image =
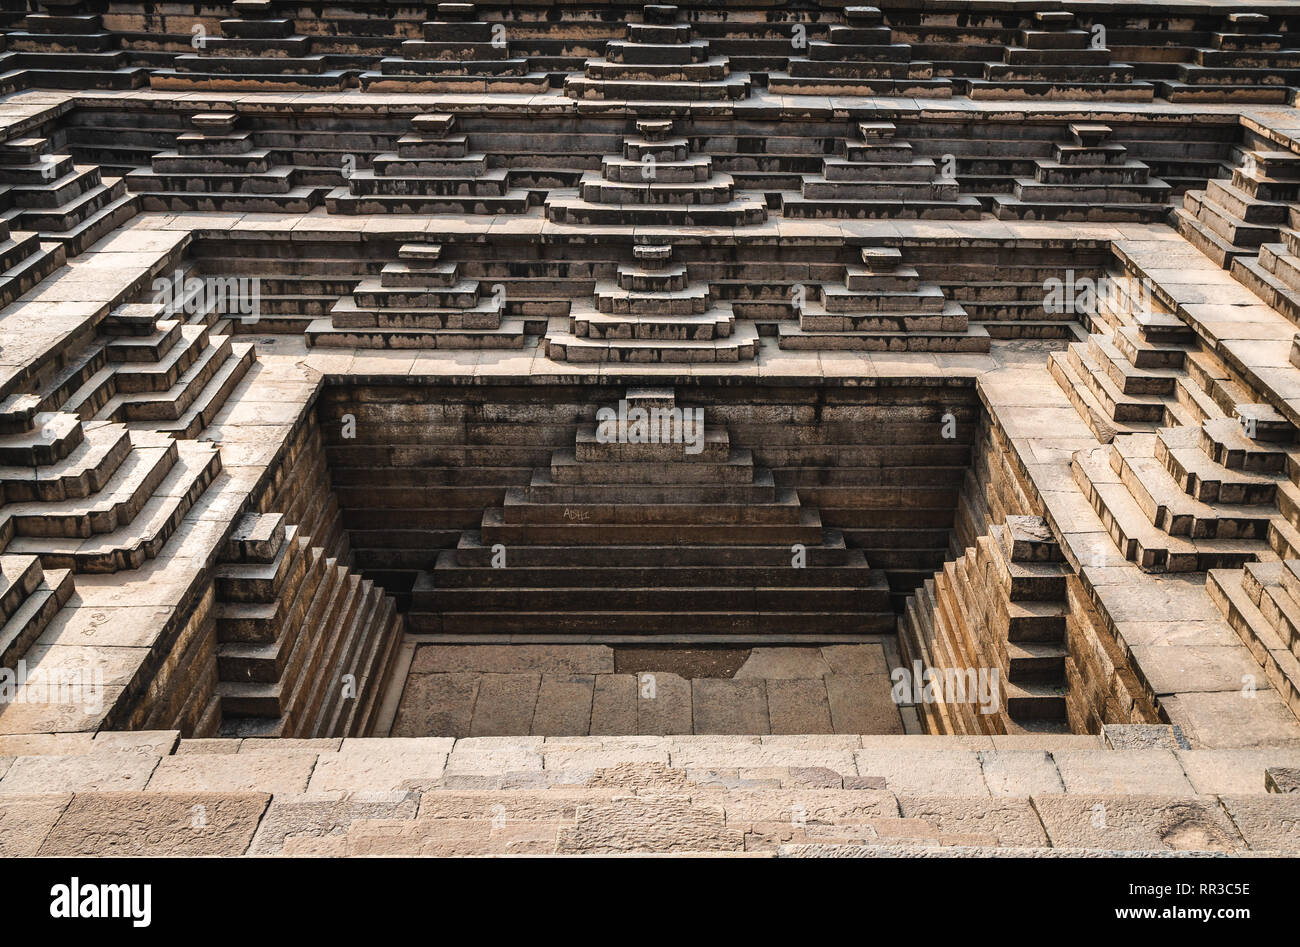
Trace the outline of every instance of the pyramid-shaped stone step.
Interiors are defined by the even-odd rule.
[[[529,550],[545,550],[553,554],[563,551],[572,562],[564,565],[525,564],[513,548],[507,551],[505,568],[465,560],[492,556],[489,548],[462,544],[461,550],[444,550],[438,554],[429,590],[453,588],[651,588],[658,582],[667,588],[725,587],[730,588],[824,588],[876,586],[875,580],[867,577],[868,565],[861,549],[846,550],[840,561],[823,565],[792,566],[794,558],[788,549],[774,550],[769,558],[775,559],[777,550],[786,554],[784,563],[762,565],[718,561],[722,558],[741,559],[740,552],[762,552],[764,547],[723,547],[728,551],[710,560],[710,547],[694,547],[692,551],[699,564],[674,564],[623,565],[623,553],[628,547],[620,547],[618,565],[610,565],[608,549],[599,550],[599,555],[584,553],[572,547],[522,547]],[[671,558],[663,549],[657,557],[665,562]],[[656,547],[630,547],[644,550],[647,557]]]
[[[597,280],[594,295],[597,310],[606,313],[624,315],[685,315],[693,313],[703,313],[714,307],[711,291],[707,284],[698,283],[686,285],[679,289],[663,289],[645,290],[629,289],[612,280]]]
[[[481,284],[476,280],[460,279],[453,283],[445,285],[413,284],[394,286],[385,283],[381,272],[380,279],[364,279],[353,289],[352,298],[358,309],[400,308],[414,310],[441,309],[468,309],[477,306],[482,299]],[[390,279],[410,270],[400,265],[386,264],[395,268],[389,271]]]
[[[40,403],[20,395],[20,399],[7,399],[6,404],[10,409],[6,416],[12,430],[0,438],[0,463],[9,466],[37,467],[53,464],[66,458],[82,443],[85,433],[78,416],[65,412],[40,412],[31,410]],[[19,427],[24,424],[30,425],[25,431]]]
[[[14,669],[38,640],[62,607],[70,600],[74,590],[73,574],[67,570],[42,570],[36,557],[0,556],[0,587],[4,588],[5,609],[0,627],[0,667]],[[36,563],[35,574],[40,578],[19,601],[15,595],[26,587],[32,573],[29,563]],[[11,574],[17,582],[5,584]]]
[[[1205,421],[1201,427],[1199,440],[1202,451],[1216,464],[1234,470],[1268,473],[1281,473],[1287,468],[1288,451],[1276,443],[1248,438],[1239,420],[1231,418],[1218,418]]]
[[[16,536],[57,537],[88,537],[97,533],[109,533],[132,521],[150,499],[176,462],[178,455],[176,442],[167,435],[150,435],[143,432],[132,435],[131,449],[118,465],[100,491],[91,495],[74,497],[54,503],[30,502],[13,504],[6,507],[4,514],[12,522]]]
[[[1212,505],[1198,500],[1181,490],[1160,459],[1155,456],[1156,435],[1134,434],[1116,438],[1111,447],[1111,465],[1152,524],[1167,533],[1196,539],[1203,538],[1266,540],[1273,510],[1256,505],[1239,505],[1220,501]]]
[[[721,568],[794,570],[795,553],[786,545],[730,544],[667,546],[645,543],[628,543],[619,546],[617,568],[635,569],[692,568],[713,564]],[[518,544],[507,547],[506,561],[509,568],[532,569],[587,569],[612,567],[607,548],[578,544]],[[826,529],[818,543],[807,544],[804,553],[808,569],[858,567],[860,550],[848,548],[839,530]],[[454,552],[456,565],[463,568],[491,568],[498,551],[476,530],[465,530]]]
[[[461,281],[459,273],[459,265],[455,262],[412,260],[404,259],[384,264],[377,284],[372,280],[362,281],[368,288],[365,292],[376,293],[388,289],[409,289],[421,287],[430,288],[434,287],[449,288],[471,281]]]
[[[636,163],[639,178],[624,177],[619,180],[647,180],[656,177],[659,163],[687,163],[690,155],[690,141],[684,137],[671,137],[659,138],[630,136],[624,139],[622,150],[622,162]],[[602,172],[605,174],[606,162],[618,162],[618,156],[605,156],[602,160]],[[696,164],[703,162],[711,169],[711,159],[705,155],[694,160]],[[704,178],[689,177],[685,180],[702,180],[709,175],[705,174]]]
[[[129,522],[109,532],[90,536],[86,538],[19,535],[10,543],[9,552],[39,555],[46,568],[65,568],[80,572],[110,572],[138,568],[146,561],[157,556],[194,503],[221,470],[219,449],[216,444],[184,440],[176,442],[176,460],[151,497]]]
[[[559,449],[552,454],[550,472],[551,481],[557,484],[663,484],[752,483],[755,477],[752,455],[748,449],[731,448],[722,459],[714,461],[697,460],[666,466],[633,461],[597,461],[577,458],[575,450]]]
[[[742,523],[738,524],[664,523],[507,523],[500,509],[485,511],[480,530],[483,543],[580,545],[589,543],[611,546],[631,545],[649,542],[677,545],[766,545],[780,543],[817,543],[822,536],[822,523],[817,510],[804,507],[799,510],[799,522],[792,524]]]
[[[487,162],[471,157],[467,135],[428,135],[417,133],[408,133],[398,139],[396,151],[397,161],[393,161],[390,155],[386,160],[391,166],[392,173],[402,173],[404,166],[403,162],[414,161],[418,162],[423,161],[435,162],[444,158],[449,162],[459,160],[461,164],[453,164],[452,167],[464,168],[479,165],[485,168]],[[421,166],[417,164],[412,169]]]
[[[574,457],[578,462],[609,463],[641,462],[662,463],[721,463],[727,461],[731,455],[730,439],[726,428],[706,424],[702,437],[691,431],[691,437],[697,440],[698,444],[678,443],[640,443],[620,440],[606,435],[595,425],[579,427],[575,437]]]
[[[53,503],[76,498],[83,498],[101,493],[131,449],[130,437],[124,425],[93,420],[82,425],[84,437],[67,455],[51,463],[36,465],[21,464],[0,466],[0,496],[6,504],[27,503]]]
[[[417,308],[404,308],[396,304],[392,307],[358,307],[352,297],[343,297],[331,310],[331,323],[338,330],[375,328],[386,330],[422,330],[465,333],[467,338],[476,333],[505,331],[505,323],[512,320],[504,319],[501,301],[494,298],[484,299],[458,308],[433,306]]]
[[[616,273],[616,281],[619,288],[631,293],[660,292],[678,292],[686,289],[688,282],[687,268],[684,264],[668,265],[652,260],[646,265],[635,265],[619,264]]]
[[[504,522],[508,524],[537,523],[562,523],[572,518],[586,524],[614,524],[645,523],[649,525],[786,524],[799,523],[801,507],[796,491],[779,489],[774,500],[767,502],[731,499],[706,502],[692,502],[688,500],[637,502],[633,496],[619,502],[575,501],[554,503],[533,496],[529,487],[507,488],[503,508]]]
[[[1219,503],[1266,506],[1276,503],[1280,475],[1259,474],[1220,465],[1205,453],[1201,444],[1201,429],[1197,427],[1159,428],[1154,448],[1155,457],[1160,460],[1181,490],[1190,497],[1204,503]]]
[[[1153,525],[1110,462],[1110,445],[1076,452],[1072,460],[1075,481],[1098,515],[1104,527],[1125,558],[1149,572],[1197,572],[1215,568],[1239,568],[1247,562],[1256,561],[1265,550],[1263,544],[1254,540],[1208,539],[1191,540],[1169,534]]]
[[[678,341],[698,341],[703,342],[730,338],[735,328],[735,318],[730,306],[723,304],[699,313],[655,313],[609,314],[577,306],[571,308],[568,331],[578,338],[612,340]]]

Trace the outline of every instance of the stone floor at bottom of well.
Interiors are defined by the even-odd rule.
[[[914,709],[894,703],[885,646],[875,643],[821,646],[705,649],[614,647],[599,645],[449,645],[416,642],[408,650],[410,668],[393,683],[389,700],[397,703],[388,734],[395,737],[542,736],[708,734],[899,734],[916,731]]]

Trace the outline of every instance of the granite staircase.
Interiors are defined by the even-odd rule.
[[[716,301],[708,284],[690,281],[687,265],[673,262],[671,245],[635,245],[635,264],[618,264],[614,279],[597,279],[592,304],[574,303],[566,320],[562,317],[553,318],[544,340],[548,356],[559,361],[641,363],[737,362],[755,358],[760,343],[753,324],[737,322],[730,303]]]
[[[976,197],[961,195],[959,182],[955,176],[944,176],[932,158],[915,156],[909,143],[897,138],[894,123],[872,121],[857,123],[858,140],[845,142],[843,154],[823,159],[821,175],[803,175],[800,197],[783,199],[782,212],[785,217],[808,218],[871,218],[978,219],[982,210]]]
[[[455,133],[455,116],[435,113],[414,116],[411,131],[399,139],[396,152],[376,155],[370,169],[358,168],[345,175],[348,184],[330,191],[325,200],[329,213],[350,214],[394,213],[409,214],[501,214],[526,212],[530,203],[527,191],[510,187],[508,170],[490,166],[487,154],[470,150],[468,136]]]
[[[85,419],[122,422],[134,430],[163,432],[179,438],[196,438],[215,416],[256,357],[252,343],[233,343],[232,323],[257,324],[256,297],[244,299],[242,285],[194,275],[192,270],[181,268],[168,275],[166,290],[161,289],[161,278],[147,300],[118,306],[101,322],[99,337],[74,357],[41,390],[47,404]]]
[[[436,3],[434,18],[422,24],[422,38],[402,41],[398,56],[381,58],[378,71],[365,71],[360,76],[362,89],[370,92],[541,93],[549,88],[548,73],[530,71],[528,59],[511,56],[504,23],[489,23],[480,19],[475,3]]]
[[[77,414],[51,406],[48,399],[35,394],[15,394],[0,404],[0,478],[6,503],[0,511],[0,537],[9,556],[38,557],[44,569],[102,573],[137,568],[158,554],[193,503],[220,471],[220,456],[215,444],[175,440],[167,433],[130,429],[118,421],[85,421]]]
[[[488,294],[479,280],[462,279],[458,263],[441,260],[442,245],[412,242],[399,248],[399,260],[385,264],[378,278],[365,278],[335,303],[328,318],[314,320],[306,330],[307,345],[407,349],[438,349],[523,348],[524,318],[508,313],[505,294],[495,290]]]
[[[566,77],[564,88],[567,95],[577,100],[684,101],[715,102],[742,99],[749,95],[750,85],[747,75],[732,75],[729,58],[711,53],[709,41],[693,39],[691,26],[673,5],[647,5],[642,8],[641,22],[628,22],[626,39],[607,42],[604,57],[586,61],[583,75]]]
[[[103,178],[97,165],[76,165],[70,155],[53,152],[47,139],[36,137],[13,138],[0,145],[0,217],[12,231],[33,231],[44,241],[60,241],[69,255],[78,254],[135,215],[139,205],[120,178]]]
[[[5,69],[22,68],[25,72],[26,83],[34,86],[74,89],[129,89],[144,86],[148,80],[148,69],[132,61],[131,53],[121,48],[121,36],[103,25],[103,11],[108,4],[94,0],[41,0],[36,5],[40,12],[28,12],[21,29],[9,31],[5,36],[7,47],[14,57],[5,62]]]
[[[197,52],[176,56],[172,68],[154,70],[150,75],[151,88],[164,91],[204,91],[241,92],[245,91],[298,92],[342,91],[353,78],[347,70],[333,69],[325,55],[312,53],[313,37],[296,33],[293,19],[276,16],[271,0],[235,0],[231,5],[234,16],[221,21],[222,37],[199,36]]]
[[[1231,272],[1235,278],[1250,289],[1272,308],[1283,314],[1292,322],[1300,327],[1300,230],[1281,229],[1281,242],[1261,244],[1258,257],[1239,255],[1232,260]],[[1300,174],[1293,185],[1300,191]],[[1295,200],[1300,204],[1300,192]],[[1293,355],[1291,364],[1297,364]]]
[[[884,24],[881,9],[871,6],[849,6],[844,8],[845,25],[830,25],[828,40],[808,40],[806,55],[790,56],[785,74],[776,73],[769,76],[768,91],[774,94],[853,95],[893,95],[948,99],[952,94],[952,80],[934,77],[933,63],[914,59],[911,45],[894,41],[891,29]]]
[[[177,135],[174,149],[152,155],[150,168],[132,170],[124,178],[131,191],[140,195],[144,211],[201,212],[215,211],[296,214],[306,213],[323,202],[326,188],[300,184],[301,172],[293,165],[276,164],[277,153],[257,146],[252,131],[238,129],[239,115],[234,111],[219,110],[196,113],[190,118],[191,128]]]
[[[981,326],[970,324],[963,306],[946,298],[938,285],[922,282],[915,268],[903,264],[901,250],[885,247],[865,247],[860,250],[863,266],[847,266],[843,284],[823,283],[800,287],[795,303],[798,323],[781,322],[778,326],[778,338],[781,349],[813,350],[824,349],[870,351],[987,352],[991,346],[988,332]]]
[[[1294,86],[1300,85],[1300,48],[1296,47],[1294,30],[1285,32],[1275,31],[1272,19],[1262,12],[1228,12],[1225,22],[1211,34],[1211,47],[1194,49],[1192,62],[1179,64],[1176,77],[1159,82],[1161,96],[1171,102],[1237,102],[1286,103]]]
[[[40,234],[12,230],[6,221],[0,220],[0,308],[6,307],[64,264],[66,251],[63,245],[57,242],[42,242]],[[5,146],[0,144],[0,154]],[[4,192],[0,190],[0,201]]]
[[[70,599],[74,590],[73,573],[66,569],[45,569],[37,555],[0,555],[0,668],[16,669],[30,647],[37,641],[56,614]]]
[[[544,206],[548,221],[582,227],[601,225],[738,226],[762,223],[768,216],[764,201],[737,193],[733,177],[714,169],[711,157],[693,155],[689,139],[673,134],[674,124],[670,119],[637,119],[635,136],[625,138],[621,155],[605,155],[599,172],[584,172],[575,191],[559,188],[550,190]]]
[[[371,733],[381,700],[384,681],[402,635],[403,621],[389,596],[314,545],[279,514],[247,514],[236,525],[215,568],[218,691],[224,736],[313,738],[366,736]]]
[[[1163,180],[1151,177],[1148,165],[1130,157],[1125,146],[1111,140],[1112,129],[1107,125],[1093,123],[1073,123],[1068,127],[1072,139],[1066,143],[1055,143],[1053,159],[1034,159],[1035,177],[1016,179],[1013,195],[994,194],[992,198],[995,215],[1000,219],[1160,222],[1167,217],[1171,186]]]
[[[1092,332],[1086,343],[1073,343],[1065,353],[1052,353],[1051,371],[1103,444],[1076,452],[1071,463],[1074,479],[1124,556],[1148,572],[1198,572],[1272,560],[1300,552],[1300,489],[1290,473],[1295,431],[1270,405],[1260,402],[1213,353],[1199,348],[1190,329],[1169,315],[1141,313]]]
[[[984,63],[983,78],[968,79],[968,96],[973,99],[1024,98],[1150,102],[1156,89],[1152,83],[1135,78],[1136,71],[1132,65],[1111,62],[1111,50],[1095,43],[1093,34],[1077,27],[1074,13],[1059,10],[1034,13],[1032,28],[1018,30],[1016,44],[1005,47],[1002,63]]]
[[[1204,190],[1190,190],[1185,193],[1183,207],[1174,209],[1171,222],[1182,236],[1222,267],[1238,272],[1233,262],[1239,257],[1260,254],[1262,245],[1281,243],[1281,228],[1289,224],[1294,227],[1300,224],[1293,203],[1300,199],[1300,155],[1289,151],[1256,149],[1243,151],[1238,166],[1233,169],[1230,180],[1209,180]]]
[[[1288,558],[1280,561],[1247,563],[1243,569],[1211,570],[1207,575],[1207,589],[1210,596],[1260,666],[1267,681],[1282,698],[1293,714],[1300,718],[1300,559]]]
[[[1068,609],[1066,605],[1068,568],[1047,524],[1038,517],[1010,516],[956,560],[950,561],[909,598],[899,624],[899,649],[915,693],[923,681],[933,682],[933,698],[915,701],[927,733],[952,735],[999,734],[1029,732],[1068,733],[1066,669]],[[993,706],[981,703],[991,693]]]
[[[618,409],[579,429],[573,450],[555,450],[549,467],[536,469],[528,486],[508,489],[503,506],[485,510],[479,530],[465,530],[456,549],[440,552],[432,569],[416,577],[408,620],[412,632],[452,635],[625,635],[834,636],[889,633],[895,625],[887,581],[838,532],[823,528],[818,510],[804,506],[795,490],[776,488],[771,470],[755,466],[750,451],[733,447],[726,428],[705,424],[702,414],[680,408],[671,389],[630,389]]]

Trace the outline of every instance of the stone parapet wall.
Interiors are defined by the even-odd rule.
[[[179,740],[176,731],[95,736],[94,739],[0,737],[0,813],[7,828],[0,849],[6,855],[413,855],[691,853],[833,855],[835,846],[859,846],[854,854],[988,850],[1004,853],[1296,853],[1297,839],[1287,826],[1300,814],[1300,795],[1266,790],[1266,770],[1274,774],[1273,790],[1287,784],[1286,770],[1300,763],[1296,750],[1201,751],[1178,748],[1166,735],[1139,749],[1111,749],[1095,736],[983,737],[756,736],[287,740]],[[196,805],[208,815],[200,825],[192,817]]]

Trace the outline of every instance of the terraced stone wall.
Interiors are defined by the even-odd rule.
[[[899,630],[904,656],[935,668],[996,668],[1003,677],[1004,706],[994,715],[982,715],[957,705],[930,708],[921,716],[931,733],[1004,733],[1059,725],[1074,733],[1098,733],[1102,724],[1159,723],[1159,715],[1070,563],[1063,561],[1060,551],[1023,553],[1026,526],[1039,528],[1043,547],[1056,547],[1041,517],[1045,512],[999,418],[981,410],[970,463],[958,501],[947,565],[926,581],[910,600]]]
[[[549,467],[553,451],[572,448],[579,425],[593,423],[597,409],[624,396],[628,385],[373,385],[334,385],[323,390],[317,409],[329,470],[357,568],[381,583],[404,606],[417,573],[430,568],[438,550],[455,548],[464,530],[478,530],[487,509],[501,506],[508,488],[528,485],[534,469]],[[872,568],[884,570],[897,600],[943,561],[979,414],[969,382],[948,383],[938,379],[891,379],[859,386],[737,384],[720,382],[675,386],[678,404],[703,407],[707,424],[725,424],[735,448],[751,450],[754,464],[772,469],[777,487],[795,487],[804,506],[818,507],[824,527],[842,531],[846,544],[863,549]]]

